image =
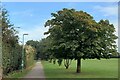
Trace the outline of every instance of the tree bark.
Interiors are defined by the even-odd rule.
[[[79,73],[81,72],[81,59],[77,59],[77,68],[76,72]]]
[[[66,69],[68,69],[68,66],[66,66]]]

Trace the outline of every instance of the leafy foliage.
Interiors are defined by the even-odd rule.
[[[46,34],[50,34],[49,36],[53,41],[53,47],[51,48],[56,56],[56,57],[65,58],[65,59],[68,58],[72,59],[75,58],[75,59],[82,58],[84,59],[89,58],[95,58],[100,59],[101,57],[104,58],[109,58],[109,53],[114,54],[118,52],[116,50],[115,39],[117,39],[117,38],[114,33],[115,31],[115,29],[113,25],[108,22],[110,21],[106,20],[101,20],[98,22],[94,21],[92,16],[85,12],[81,11],[76,11],[73,9],[65,9],[64,7],[64,9],[57,12],[58,13],[54,13],[50,14],[54,17],[52,19],[47,21],[45,26],[49,26],[50,27],[48,32],[44,33]],[[55,52],[56,51],[58,52]]]
[[[36,51],[36,53],[34,55],[34,59],[38,59],[39,57],[40,50],[39,49],[39,42],[37,41],[30,40],[26,42],[26,44],[32,46]]]
[[[33,46],[27,45],[25,47],[25,68],[28,68],[33,65],[34,61],[34,56],[36,52],[35,48],[31,47]]]
[[[78,60],[78,64],[79,63],[81,58],[86,59],[91,59],[98,58],[96,59],[105,58],[110,58],[110,55],[117,55],[117,52],[115,43],[115,39],[117,39],[117,36],[114,34],[115,30],[114,25],[109,23],[109,20],[101,20],[98,22],[95,21],[91,15],[83,11],[77,11],[74,9],[68,9],[64,8],[64,9],[59,11],[56,13],[51,13],[52,17],[53,18],[49,20],[45,23],[45,27],[49,26],[49,28],[48,32],[45,32],[45,34],[49,34],[48,38],[50,38],[52,42],[52,46],[50,49],[52,56],[58,59],[60,58],[65,59],[73,59]],[[81,66],[79,64],[77,65]]]
[[[36,49],[36,54],[34,55],[35,57],[35,59],[39,59],[39,58],[48,60],[47,59],[52,56],[49,55],[51,54],[49,51],[50,45],[51,47],[51,43],[50,39],[46,38],[47,39],[43,39],[39,41],[36,41],[30,40],[25,43],[28,45],[32,45],[30,46],[34,47],[35,51]]]
[[[21,67],[21,52],[22,54],[21,50],[22,52],[22,48],[18,43],[18,39],[19,39],[17,35],[18,32],[14,29],[14,25],[11,24],[9,19],[8,17],[8,13],[6,9],[2,9],[2,13],[1,17],[2,21],[1,23],[2,27],[2,53],[3,63],[2,61],[3,65],[3,74],[5,74],[5,75],[9,73],[10,72],[14,71],[15,70],[19,70]]]

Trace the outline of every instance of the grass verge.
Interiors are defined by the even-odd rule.
[[[64,65],[63,64],[60,66],[59,67],[57,63],[55,64],[50,63],[47,61],[42,61],[43,67],[44,67],[44,71],[46,78],[114,78],[118,78],[118,59],[102,59],[100,60],[92,59],[90,60],[82,60],[82,72],[80,73],[76,73],[76,62],[74,59],[72,62],[69,68],[70,69],[65,69]],[[103,80],[105,79],[100,79]],[[112,79],[114,80],[116,79]]]
[[[5,78],[8,79],[6,78],[11,78],[12,79],[13,78],[16,80],[19,78],[24,78],[27,73],[34,67],[35,63],[34,61],[34,64],[27,68],[22,70],[14,71],[10,73],[6,76],[3,77]],[[15,78],[16,78],[17,79],[15,79]]]

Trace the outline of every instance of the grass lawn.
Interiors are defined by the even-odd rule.
[[[103,59],[99,60],[95,59],[90,59],[88,60],[82,60],[82,72],[80,73],[76,73],[76,62],[74,59],[72,62],[69,68],[70,69],[65,69],[64,64],[63,64],[60,66],[58,66],[57,62],[56,64],[50,63],[47,61],[42,61],[42,63],[43,65],[46,78],[117,78],[118,76],[118,59]]]

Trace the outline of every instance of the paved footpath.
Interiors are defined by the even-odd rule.
[[[43,80],[44,79],[45,80],[45,78],[43,68],[41,62],[39,61],[40,62],[36,62],[35,67],[33,67],[33,69],[24,77],[26,78],[30,78],[28,79],[33,78],[41,78]]]

